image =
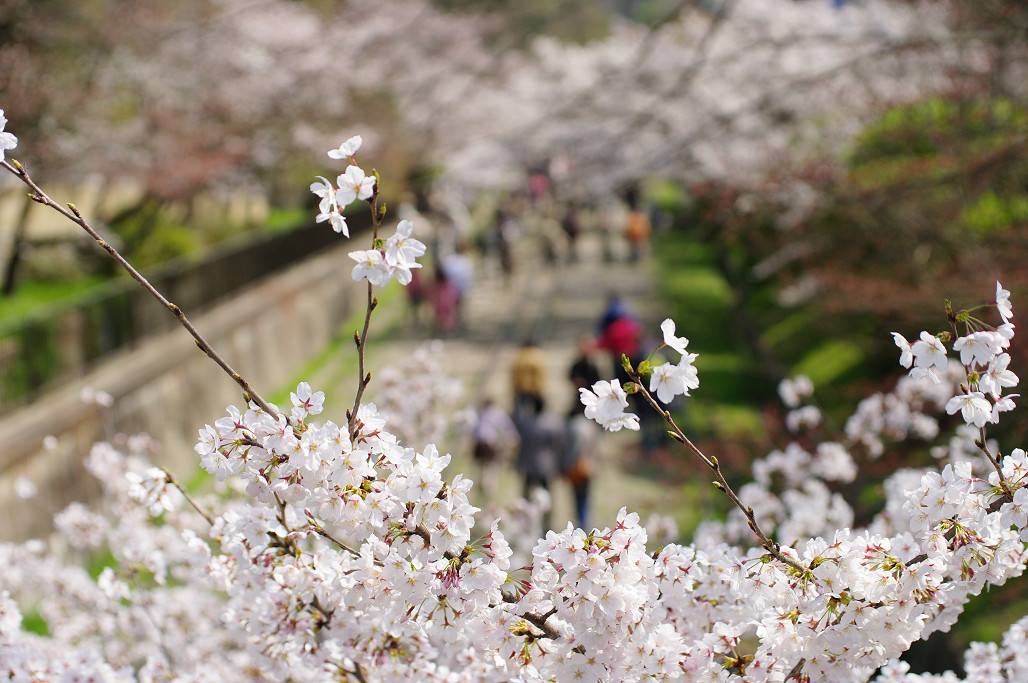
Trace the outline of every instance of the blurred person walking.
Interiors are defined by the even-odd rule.
[[[456,284],[448,277],[444,269],[436,267],[435,280],[430,292],[434,316],[435,333],[448,336],[456,331],[460,323],[459,314],[459,302],[460,294]]]
[[[543,402],[545,393],[545,357],[534,336],[529,336],[522,344],[513,361],[511,371],[511,377],[513,400],[513,412],[515,417],[520,413],[532,408],[533,402]]]
[[[628,241],[630,253],[629,258],[634,262],[639,260],[647,250],[651,233],[651,221],[644,212],[638,209],[634,209],[629,212],[625,229],[625,235]]]
[[[568,444],[564,459],[561,464],[561,473],[571,487],[574,495],[576,519],[579,527],[585,529],[588,522],[588,504],[590,484],[595,468],[598,437],[598,425],[585,417],[580,400],[580,389],[591,387],[602,378],[594,359],[595,342],[590,336],[582,336],[578,343],[578,354],[571,366],[568,376],[575,393],[567,421]]]
[[[473,448],[473,458],[478,468],[478,478],[482,499],[487,502],[494,500],[497,492],[500,466],[505,459],[520,443],[519,433],[513,421],[504,410],[487,397],[477,412],[472,434],[474,443]]]
[[[525,408],[514,415],[514,422],[518,430],[520,441],[516,464],[523,481],[522,494],[525,499],[529,499],[533,491],[538,487],[550,491],[550,481],[559,473],[559,467],[568,448],[568,436],[565,422],[558,416],[545,411],[545,400],[541,397],[526,400]],[[543,517],[544,531],[550,528],[550,510]]]
[[[570,415],[566,423],[567,439],[561,463],[561,473],[572,489],[574,499],[576,522],[579,527],[587,531],[590,486],[596,464],[599,429],[597,424],[584,416],[580,410]]]
[[[459,241],[453,251],[443,256],[439,262],[439,268],[444,272],[447,279],[455,285],[457,293],[457,318],[458,326],[463,320],[463,310],[467,295],[473,285],[474,277],[474,265],[467,253],[467,244],[463,241]]]
[[[616,375],[623,385],[630,380],[622,364],[622,356],[627,357],[636,367],[641,359],[640,355],[641,347],[640,341],[643,331],[643,327],[626,302],[617,295],[612,295],[599,323],[600,332],[596,342],[597,348],[607,351],[611,354]]]
[[[573,204],[567,206],[561,219],[561,226],[566,236],[568,245],[567,260],[570,263],[577,261],[577,241],[581,231],[581,225],[576,208]]]

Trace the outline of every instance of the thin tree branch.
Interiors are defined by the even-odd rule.
[[[161,470],[165,475],[167,482],[177,488],[191,506],[207,521],[209,525],[214,526],[213,518],[205,511],[201,508],[195,500],[184,488],[171,473],[167,468],[162,467]]]
[[[33,201],[51,208],[79,226],[86,232],[134,279],[176,317],[179,322],[193,337],[197,346],[232,378],[241,388],[247,401],[252,401],[273,418],[277,418],[280,414],[267,403],[239,373],[235,371],[199,332],[179,307],[168,300],[111,245],[87,222],[79,211],[72,203],[67,208],[52,200],[30,177],[20,163],[12,160],[14,164],[0,160],[0,165],[16,176],[33,191],[28,195]]]
[[[638,392],[647,402],[664,420],[671,429],[669,434],[703,462],[715,476],[714,486],[726,494],[729,498],[746,516],[748,525],[760,541],[761,545],[777,560],[791,567],[802,575],[810,571],[797,561],[781,552],[781,546],[770,538],[759,526],[752,508],[744,505],[738,497],[725,477],[716,458],[707,456],[688,438],[675,422],[668,411],[660,406],[643,384],[643,378],[636,370],[626,363],[626,368],[631,378],[637,386]]]

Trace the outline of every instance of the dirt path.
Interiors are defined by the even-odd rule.
[[[518,260],[519,268],[510,280],[503,277],[495,263],[476,261],[475,283],[466,301],[464,323],[460,332],[442,341],[438,354],[449,375],[458,378],[464,385],[463,404],[471,407],[486,395],[508,410],[511,406],[509,371],[514,354],[527,334],[534,334],[544,352],[548,363],[547,409],[565,415],[576,398],[567,376],[580,335],[593,333],[611,292],[617,292],[631,303],[650,331],[659,335],[659,312],[655,296],[655,274],[649,258],[631,263],[620,257],[605,263],[599,236],[587,233],[580,239],[577,261],[546,266],[533,252],[532,242],[522,245]],[[663,478],[659,466],[637,467],[637,433],[602,434],[599,460],[591,491],[592,526],[611,525],[621,505],[637,511],[645,520],[652,511],[672,515],[683,506],[681,487]],[[409,321],[402,292],[379,310],[373,329],[369,365],[373,373],[412,352],[433,338],[427,326]],[[356,373],[353,355],[348,348],[315,373],[309,381],[330,396],[352,396]],[[552,526],[562,528],[572,516],[571,491],[561,479],[551,486],[554,504]],[[457,434],[445,447],[453,456],[452,467],[474,478],[467,434]],[[520,480],[508,463],[500,478],[497,503],[509,501],[520,492]],[[610,378],[609,360],[604,359],[603,375]],[[374,400],[374,381],[367,394]],[[342,404],[325,408],[343,411]],[[420,449],[425,444],[410,444]]]

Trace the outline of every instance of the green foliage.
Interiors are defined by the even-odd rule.
[[[886,111],[857,138],[843,170],[835,176],[816,180],[822,193],[819,211],[780,240],[806,241],[811,247],[796,264],[796,272],[805,272],[816,278],[825,309],[866,322],[868,339],[882,338],[892,329],[911,329],[936,324],[931,317],[939,310],[938,292],[966,292],[986,290],[998,279],[1017,289],[1028,250],[1028,231],[1018,229],[1028,224],[1028,105],[1006,98],[938,96]],[[882,367],[880,351],[871,350],[872,370]]]
[[[551,36],[566,42],[583,44],[606,37],[610,29],[611,12],[604,3],[598,3],[593,0],[494,0],[484,3],[473,0],[433,0],[436,5],[448,11],[478,12],[502,18],[502,27],[490,37],[490,41],[499,46],[525,47],[533,37],[542,35]]]
[[[118,562],[110,550],[105,548],[104,550],[96,552],[90,556],[87,567],[88,573],[94,580],[98,578],[103,571],[108,568],[117,568]]]
[[[32,610],[27,610],[22,615],[22,622],[21,626],[23,631],[45,637],[51,636],[49,626],[45,619],[40,615],[38,611]]]
[[[771,348],[775,348],[793,340],[796,340],[816,323],[817,313],[811,308],[802,308],[785,316],[768,328],[764,330],[761,336],[763,342]]]
[[[13,334],[2,337],[2,345],[8,348],[12,355],[19,354],[20,362],[10,364],[5,367],[0,382],[0,399],[7,400],[12,397],[24,396],[40,386],[58,376],[63,369],[62,361],[58,351],[59,330],[52,326],[32,325],[16,329]]]
[[[688,196],[681,184],[665,179],[653,179],[646,183],[644,189],[645,201],[660,210],[676,214],[683,212],[686,208],[688,201]]]
[[[668,17],[680,10],[682,3],[678,0],[621,0],[617,5],[620,12],[635,21],[648,26],[657,26],[667,21]]]
[[[183,225],[170,222],[159,222],[141,243],[137,245],[130,259],[138,267],[147,267],[155,265],[184,256],[197,253],[201,248],[203,244],[198,235],[187,227]]]
[[[973,235],[979,237],[985,236],[990,233],[1008,230],[1028,224],[1028,195],[1000,196],[990,190],[982,194],[975,203],[968,206],[960,215],[959,222]]]
[[[910,159],[936,157],[942,155],[977,153],[997,148],[1010,140],[1012,136],[1021,135],[1028,122],[1028,109],[1008,99],[952,99],[936,97],[889,110],[874,123],[868,126],[858,138],[850,158],[851,167],[857,169],[864,165],[891,159]]]
[[[698,433],[737,442],[752,443],[762,441],[766,436],[761,410],[748,405],[737,403],[717,403],[702,401],[693,406],[689,415],[690,424],[695,425]]]

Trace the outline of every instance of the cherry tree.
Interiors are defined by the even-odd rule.
[[[917,681],[896,658],[914,641],[954,624],[970,596],[1023,573],[1028,545],[1028,454],[993,442],[987,431],[1015,406],[1017,378],[1005,352],[1015,331],[1009,293],[998,282],[976,309],[947,309],[941,330],[893,335],[907,380],[860,405],[841,439],[809,451],[796,444],[755,464],[755,482],[736,488],[675,423],[663,402],[702,388],[693,350],[670,319],[661,324],[662,345],[679,356],[659,365],[623,362],[631,382],[601,381],[580,393],[586,414],[609,430],[638,427],[637,416],[628,411],[627,393],[638,393],[735,507],[725,521],[706,523],[691,544],[647,548],[648,534],[635,513],[622,509],[613,527],[588,530],[569,527],[524,544],[505,531],[502,517],[481,528],[468,498],[474,482],[448,470],[450,459],[430,444],[400,442],[375,404],[363,401],[371,379],[364,358],[378,287],[394,279],[404,283],[425,251],[404,220],[394,226],[379,202],[379,182],[357,163],[362,140],[354,136],[328,154],[347,168],[312,185],[327,229],[343,227],[342,211],[353,202],[366,202],[374,219],[369,249],[354,249],[352,278],[368,288],[364,323],[355,335],[359,368],[352,406],[339,423],[319,420],[325,394],[301,382],[285,408],[269,404],[138,271],[104,240],[76,207],[55,203],[17,161],[0,159],[0,165],[30,189],[32,197],[82,228],[180,321],[205,353],[238,383],[246,401],[199,430],[196,453],[218,485],[210,492],[191,494],[170,472],[148,463],[146,438],[95,446],[88,463],[107,491],[103,512],[73,504],[54,520],[72,552],[59,559],[40,542],[0,546],[0,664],[11,679],[89,678],[104,680],[586,680],[863,681]],[[865,528],[854,528],[848,504],[824,484],[854,476],[853,452],[938,433],[935,410],[959,416],[963,425],[948,441],[941,469],[896,472],[886,483],[886,507]],[[967,658],[968,680],[1023,680],[1026,617],[997,644],[972,646]],[[798,379],[781,388],[797,429],[820,418],[805,404],[811,387]],[[95,578],[70,559],[105,548],[112,558]],[[25,631],[26,615],[46,625],[45,637]],[[20,141],[0,130],[0,147],[7,155]]]
[[[600,194],[650,174],[682,181],[729,177],[736,183],[756,182],[774,164],[846,141],[872,113],[888,102],[907,101],[949,86],[956,71],[974,70],[974,50],[954,51],[942,7],[921,4],[908,6],[885,2],[854,3],[835,11],[826,3],[779,0],[732,0],[712,3],[681,3],[675,16],[653,28],[627,22],[616,23],[608,38],[578,46],[541,37],[527,54],[511,55],[493,73],[500,88],[482,84],[449,110],[459,124],[435,125],[452,174],[469,183],[483,176],[482,166],[498,168],[488,179],[558,156],[570,157],[574,171],[570,179]]]

